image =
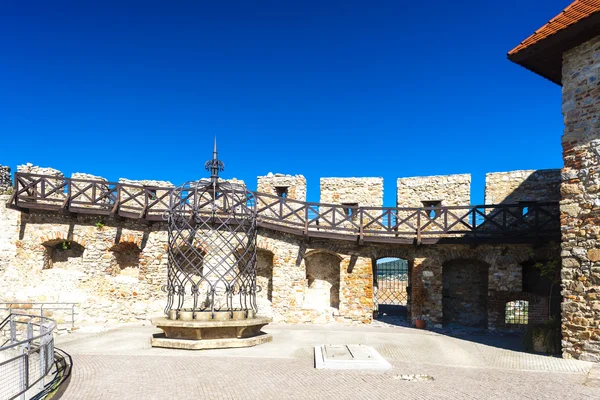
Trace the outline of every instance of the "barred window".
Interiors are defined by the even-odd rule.
[[[505,308],[505,323],[512,325],[527,325],[528,323],[529,302],[524,300],[514,300],[506,303]]]

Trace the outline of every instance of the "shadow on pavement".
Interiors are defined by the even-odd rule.
[[[491,332],[486,329],[478,328],[466,327],[455,324],[451,324],[442,328],[436,328],[428,327],[428,331],[464,340],[511,351],[525,352],[525,347],[522,342],[524,331],[500,332]],[[405,327],[415,329],[408,320],[407,306],[399,305],[379,305],[377,314],[375,320],[391,325]]]

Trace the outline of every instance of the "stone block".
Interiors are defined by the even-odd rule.
[[[595,262],[600,261],[600,249],[589,249],[588,252],[588,257],[590,261]]]

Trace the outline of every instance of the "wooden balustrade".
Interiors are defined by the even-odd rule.
[[[233,204],[220,204],[219,207],[255,207],[259,226],[277,231],[317,238],[351,240],[356,240],[359,244],[367,242],[390,243],[527,243],[539,241],[560,240],[560,215],[558,202],[419,208],[359,207],[352,208],[342,205],[305,202],[256,192],[247,198],[236,198]],[[68,214],[92,214],[137,219],[149,223],[163,220],[169,206],[169,199],[172,188],[151,187],[128,184],[22,173],[16,173],[13,194],[7,206],[26,212],[31,209],[58,211]],[[195,192],[191,190],[185,201],[197,203],[200,209],[206,208],[206,216],[215,211],[212,207],[212,198],[195,198]]]

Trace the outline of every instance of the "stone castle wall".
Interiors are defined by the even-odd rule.
[[[485,204],[499,204],[508,203],[513,204],[521,202],[544,201],[560,201],[561,169],[549,169],[547,170],[524,170],[505,172],[490,173],[486,174],[485,199]]]
[[[264,176],[259,176],[257,180],[257,192],[274,195],[278,195],[277,188],[287,188],[287,197],[291,199],[302,201],[306,201],[306,179],[301,175],[287,175],[276,173],[278,174],[271,174]]]
[[[18,236],[20,220],[20,212],[6,208],[5,205],[10,199],[10,195],[6,194],[0,194],[0,276],[7,271],[10,265],[14,263],[17,251],[16,242]]]
[[[330,204],[358,204],[359,207],[383,207],[383,178],[320,178],[320,202]]]
[[[471,205],[470,192],[471,178],[470,174],[455,174],[457,175],[432,176],[405,178],[399,178],[397,181],[397,207],[425,207],[424,202],[439,201],[441,206],[460,206]]]
[[[563,100],[562,109],[565,126],[564,134],[562,138],[564,165],[561,190],[562,260],[562,293],[564,301],[562,305],[563,355],[589,361],[600,361],[600,136],[598,122],[600,115],[600,90],[597,85],[600,80],[600,71],[597,67],[600,36],[564,53],[563,58]]]
[[[167,251],[167,235],[164,224],[145,225],[134,220],[107,218],[98,225],[98,217],[88,216],[68,217],[56,213],[32,212],[25,214],[4,208],[7,199],[0,204],[1,242],[4,246],[0,251],[0,301],[39,301],[78,302],[77,324],[107,324],[147,319],[161,314],[167,302],[161,288],[166,283]],[[401,257],[409,262],[412,283],[423,282],[428,291],[428,299],[423,308],[423,315],[434,327],[443,324],[444,265],[452,261],[467,264],[477,261],[485,264],[489,292],[518,293],[522,288],[522,264],[532,253],[531,246],[515,245],[480,246],[476,248],[460,245],[433,245],[425,246],[373,244],[359,247],[353,242],[312,240],[308,244],[304,238],[261,229],[257,241],[258,252],[257,280],[263,289],[258,295],[259,312],[273,317],[276,321],[290,323],[370,323],[374,307],[373,280],[373,260],[383,257]],[[383,180],[379,178],[323,178],[322,183],[321,201],[331,203],[356,203],[360,206],[383,206]],[[470,177],[466,175],[454,175],[446,177],[432,177],[430,181],[436,186],[436,200],[441,200],[443,205],[468,205]],[[274,194],[275,187],[288,186],[288,198],[306,199],[306,180],[300,176],[278,175],[259,177],[259,190]],[[413,178],[413,198],[423,202],[427,178]],[[62,176],[60,171],[27,165],[21,171]],[[489,309],[487,317],[488,327],[495,329],[499,311]],[[167,186],[167,182],[145,181],[126,181],[141,186]],[[84,174],[73,174],[74,178],[93,178]],[[104,181],[101,177],[93,176],[95,180]]]
[[[63,173],[60,171],[53,168],[36,166],[30,163],[25,164],[17,166],[17,172],[24,173],[44,175],[51,176],[59,177],[63,177]]]
[[[0,195],[6,194],[10,194],[12,191],[12,186],[11,171],[10,167],[0,165]]]
[[[293,236],[265,230],[260,230],[256,247],[262,251],[272,254],[272,314],[275,321],[290,323],[326,323],[330,322],[361,323],[370,323],[372,319],[373,299],[371,258],[352,254],[346,249],[335,251],[319,246],[307,246],[302,239]],[[336,299],[330,297],[322,302],[323,286],[327,287],[327,294],[335,293]],[[316,267],[326,271],[311,271],[311,264],[317,263]],[[319,285],[319,279],[323,284]],[[329,289],[336,285],[333,290]]]
[[[6,208],[5,205],[10,199],[12,190],[12,181],[10,167],[0,166],[0,275],[2,275],[13,261],[16,255],[16,247],[15,243],[19,229],[19,220],[20,212]]]
[[[98,217],[80,217],[75,219],[49,213],[39,213],[21,214],[11,209],[7,212],[20,214],[20,229],[16,229],[12,239],[15,248],[14,257],[6,263],[0,281],[1,301],[58,302],[77,302],[77,323],[81,325],[127,322],[146,319],[160,314],[166,303],[161,287],[166,283],[167,256],[166,251],[166,231],[160,223],[151,227],[131,221],[117,221],[104,218],[102,227],[97,227]],[[76,253],[75,248],[83,250]]]

